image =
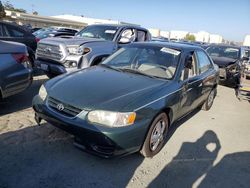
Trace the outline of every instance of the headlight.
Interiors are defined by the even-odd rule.
[[[92,111],[88,113],[88,120],[93,123],[96,123],[105,125],[111,127],[121,127],[131,125],[134,123],[136,117],[136,113],[134,112],[130,112],[124,113],[107,111],[97,110],[96,111]]]
[[[40,88],[39,93],[39,95],[43,101],[45,100],[47,96],[47,92],[45,87],[44,86],[43,84]]]
[[[83,55],[88,53],[89,51],[90,53],[90,48],[89,48],[82,46],[78,47],[80,46],[68,46],[67,48],[70,55]]]

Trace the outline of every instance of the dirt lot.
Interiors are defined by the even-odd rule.
[[[182,121],[177,123],[171,130],[168,142],[160,153],[152,159],[144,159],[138,154],[131,155],[126,157],[107,160],[96,157],[85,153],[79,150],[72,145],[74,139],[70,135],[45,123],[41,127],[37,126],[33,119],[34,115],[31,105],[32,97],[37,93],[40,86],[47,78],[38,76],[29,90],[0,102],[0,188],[12,187],[16,188],[43,187],[132,187],[226,187],[249,187],[250,181],[250,103],[243,101],[238,101],[235,96],[233,89],[221,86],[218,88],[218,95],[212,108],[209,112],[199,111],[194,112]]]

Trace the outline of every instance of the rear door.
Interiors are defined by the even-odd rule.
[[[198,66],[198,71],[202,80],[202,93],[201,97],[198,102],[201,103],[206,100],[210,92],[213,88],[216,82],[216,71],[214,68],[213,64],[208,56],[204,51],[200,50],[199,50],[195,53],[197,54]]]

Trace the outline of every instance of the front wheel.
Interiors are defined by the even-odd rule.
[[[210,92],[208,97],[204,104],[203,103],[202,109],[206,111],[210,110],[211,106],[212,107],[214,99],[216,95],[216,89],[212,89],[211,92]]]
[[[152,157],[155,155],[163,148],[164,144],[164,139],[167,133],[169,125],[168,120],[168,116],[164,113],[162,113],[158,115],[153,121],[148,132],[140,153],[145,157]]]

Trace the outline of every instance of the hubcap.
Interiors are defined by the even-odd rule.
[[[213,102],[214,98],[214,90],[212,90],[209,95],[208,100],[208,106],[211,106]]]
[[[151,134],[150,143],[150,149],[153,151],[155,151],[159,145],[162,141],[163,139],[163,135],[166,127],[166,123],[162,120],[161,120],[159,121],[158,121],[153,130]]]

